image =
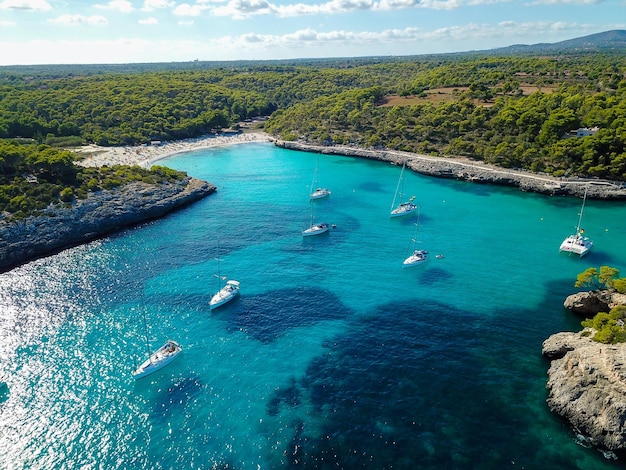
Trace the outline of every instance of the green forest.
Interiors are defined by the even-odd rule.
[[[25,175],[38,173],[57,182],[45,191],[51,196],[56,190],[82,194],[94,178],[100,188],[107,177],[90,178],[87,171],[73,169],[73,154],[64,149],[88,143],[106,146],[130,145],[190,138],[237,128],[241,122],[264,116],[260,129],[282,140],[299,140],[326,145],[338,144],[377,149],[393,149],[446,157],[462,156],[508,168],[517,168],[559,176],[580,176],[626,181],[626,63],[623,52],[573,52],[523,56],[475,54],[359,59],[339,59],[262,63],[226,63],[204,67],[193,64],[165,67],[16,67],[0,69],[0,210],[12,213],[19,207],[30,205]],[[579,128],[598,128],[591,136],[579,137],[570,135]],[[33,170],[23,167],[38,161],[46,164]]]
[[[70,204],[76,199],[85,198],[89,192],[104,189],[111,189],[135,181],[141,181],[151,184],[180,180],[187,176],[185,173],[159,166],[155,166],[149,170],[135,166],[131,167],[118,165],[113,167],[93,168],[85,168],[74,164],[75,156],[73,152],[44,145],[22,144],[0,140],[0,220],[18,220],[31,215],[39,215],[51,204]]]

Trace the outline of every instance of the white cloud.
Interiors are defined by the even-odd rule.
[[[196,17],[201,15],[203,10],[205,10],[207,7],[198,4],[192,5],[185,3],[176,6],[173,12],[175,16],[183,16]]]
[[[114,40],[33,41],[21,42],[0,41],[0,60],[2,64],[73,63],[125,63],[200,60],[274,59],[294,57],[323,57],[369,55],[407,55],[429,53],[455,52],[490,48],[519,43],[554,42],[596,32],[595,26],[572,22],[527,22],[505,21],[500,23],[482,24],[475,23],[427,30],[418,27],[390,28],[378,31],[339,30],[329,31],[319,31],[313,28],[305,28],[286,34],[270,34],[248,33],[211,39],[186,40],[166,38],[156,41],[129,38]],[[59,24],[106,24],[106,19],[99,17],[68,16],[53,20]],[[189,24],[192,19],[182,18],[181,23]]]
[[[264,0],[231,0],[225,5],[212,8],[212,13],[217,16],[227,16],[236,19],[240,19],[262,14],[271,14],[276,12],[277,8],[268,1]]]
[[[416,44],[413,54],[419,53],[417,44],[444,45],[452,50],[459,51],[467,50],[469,45],[487,39],[505,41],[522,38],[549,37],[569,32],[576,34],[591,29],[591,25],[583,25],[574,23],[554,22],[521,23],[511,22],[504,22],[496,25],[478,24],[440,28],[428,31],[412,27],[400,29],[388,29],[380,31],[351,31],[341,30],[322,32],[309,28],[282,35],[266,35],[253,33],[216,39],[223,47],[273,50],[271,49],[278,48],[297,50],[301,48],[314,46],[327,51],[338,51],[344,46],[356,49],[363,46],[403,44]]]
[[[72,15],[66,14],[53,19],[49,19],[48,22],[54,24],[75,26],[76,25],[91,25],[96,26],[107,25],[108,21],[105,17],[97,15],[90,16],[78,15]]]
[[[463,2],[459,0],[382,0],[377,3],[376,9],[381,10],[394,10],[410,8],[417,8],[415,7],[437,10],[447,10],[459,8],[462,6]]]
[[[124,13],[130,13],[134,11],[134,9],[131,2],[127,0],[112,0],[107,3],[103,5],[99,4],[95,5],[96,8],[108,10],[118,11]]]
[[[495,36],[498,30],[509,35],[513,35],[523,37],[533,37],[540,38],[552,35],[555,33],[570,32],[574,35],[579,35],[581,32],[592,28],[592,25],[588,25],[576,23],[554,22],[531,22],[519,23],[512,21],[507,21],[499,23],[492,32]]]
[[[45,0],[4,0],[0,2],[0,10],[12,10],[35,11],[48,11],[52,8],[49,3]]]
[[[14,22],[2,20],[0,20],[0,27],[11,27],[15,26],[16,23]]]
[[[152,11],[160,9],[171,8],[175,7],[176,3],[174,1],[166,0],[145,0],[141,9],[143,11]]]
[[[144,25],[152,25],[157,24],[159,23],[157,19],[153,17],[148,17],[150,18],[140,19],[138,22],[139,24]]]
[[[529,3],[531,5],[549,5],[570,4],[591,5],[600,4],[605,0],[535,0]]]
[[[419,8],[438,10],[448,10],[460,8],[464,5],[475,5],[505,2],[510,0],[332,0],[318,4],[304,3],[293,3],[282,5],[272,3],[267,0],[228,0],[227,4],[211,7],[211,13],[217,16],[227,16],[236,19],[248,18],[256,15],[269,14],[274,14],[281,17],[289,17],[322,14],[326,15],[330,14],[347,13],[358,11],[384,11]]]
[[[418,30],[414,28],[409,28],[402,30],[387,30],[380,32],[363,32],[345,31],[341,30],[326,32],[320,32],[309,28],[282,35],[244,34],[238,37],[221,38],[221,41],[235,45],[238,47],[252,47],[256,46],[271,47],[280,47],[295,48],[313,45],[332,47],[339,43],[345,44],[350,43],[361,44],[370,44],[376,42],[393,40],[398,41],[414,40],[419,38]]]

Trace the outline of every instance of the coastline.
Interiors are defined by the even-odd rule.
[[[4,272],[32,260],[50,255],[63,249],[98,239],[125,228],[159,218],[177,209],[213,194],[217,189],[213,184],[190,177],[182,180],[157,184],[135,182],[110,190],[103,190],[91,193],[85,199],[77,200],[69,206],[58,205],[49,207],[44,215],[28,217],[15,222],[7,223],[0,220],[0,273]]]
[[[408,168],[418,173],[435,177],[462,180],[482,184],[492,184],[516,187],[523,191],[534,192],[553,196],[560,195],[582,197],[588,189],[587,197],[597,199],[626,199],[626,183],[588,178],[559,178],[520,170],[503,168],[461,157],[440,157],[393,150],[369,150],[346,146],[323,146],[293,141],[275,141],[276,145],[288,149],[327,154],[341,155],[372,159],[400,165],[405,161]]]
[[[503,168],[461,157],[441,157],[391,150],[371,150],[339,145],[325,146],[296,141],[280,141],[262,131],[253,131],[216,135],[150,145],[115,147],[86,146],[74,151],[85,158],[76,163],[86,167],[121,165],[138,165],[148,168],[160,160],[176,154],[202,149],[257,142],[272,142],[279,147],[301,151],[357,157],[377,160],[399,165],[406,160],[408,168],[418,173],[435,177],[462,180],[482,184],[492,184],[516,187],[523,191],[535,192],[553,196],[558,195],[582,197],[587,187],[589,199],[626,199],[626,184],[598,179],[568,178],[533,173],[529,171]]]
[[[136,146],[106,147],[94,145],[87,145],[73,151],[83,157],[77,164],[86,167],[94,167],[120,165],[138,165],[148,169],[160,160],[176,154],[203,149],[257,142],[269,142],[274,140],[269,135],[261,132],[247,132],[245,133],[227,133],[177,141],[166,142],[157,144]]]

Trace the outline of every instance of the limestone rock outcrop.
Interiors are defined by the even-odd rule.
[[[570,422],[574,429],[588,439],[591,444],[602,449],[621,453],[626,450],[626,344],[606,345],[592,340],[593,332],[588,329],[578,333],[562,332],[553,335],[543,342],[542,354],[551,361],[548,373],[549,377],[547,385],[549,392],[547,403],[550,409]]]
[[[576,314],[587,317],[592,317],[601,312],[608,312],[614,307],[618,305],[626,305],[626,294],[622,294],[607,290],[599,290],[597,291],[589,291],[581,292],[568,296],[564,303],[564,307]]]
[[[0,272],[61,249],[90,241],[132,225],[160,217],[174,210],[204,197],[216,191],[215,186],[200,180],[188,177],[179,181],[154,185],[141,182],[134,182],[112,190],[103,190],[89,194],[86,199],[78,200],[66,207],[58,206],[50,206],[42,216],[28,218],[12,223],[0,220]]]

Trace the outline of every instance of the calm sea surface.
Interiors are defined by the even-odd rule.
[[[595,243],[592,253],[583,259],[557,252],[561,240],[575,228],[581,199],[527,194],[514,189],[429,178],[406,172],[404,188],[422,206],[417,245],[432,257],[423,265],[404,270],[400,267],[410,248],[414,219],[389,219],[389,211],[401,168],[389,164],[336,156],[319,157],[319,184],[332,189],[331,197],[314,203],[314,220],[337,225],[325,235],[303,239],[300,232],[310,222],[309,191],[319,156],[276,148],[270,144],[249,144],[177,155],[162,163],[216,184],[218,193],[162,219],[0,274],[0,370],[11,390],[0,397],[0,469],[204,469],[357,468],[380,469],[500,468],[615,469],[621,465],[577,443],[576,435],[545,406],[548,363],[541,356],[541,342],[554,332],[580,329],[580,319],[562,309],[563,298],[574,291],[576,275],[591,266],[612,265],[626,274],[626,203],[587,201],[582,225]],[[152,349],[173,338],[183,346],[183,352],[170,366],[135,382],[130,373],[148,355],[141,312],[146,315]],[[218,256],[220,274],[241,281],[241,297],[212,313],[207,305],[217,286]]]

